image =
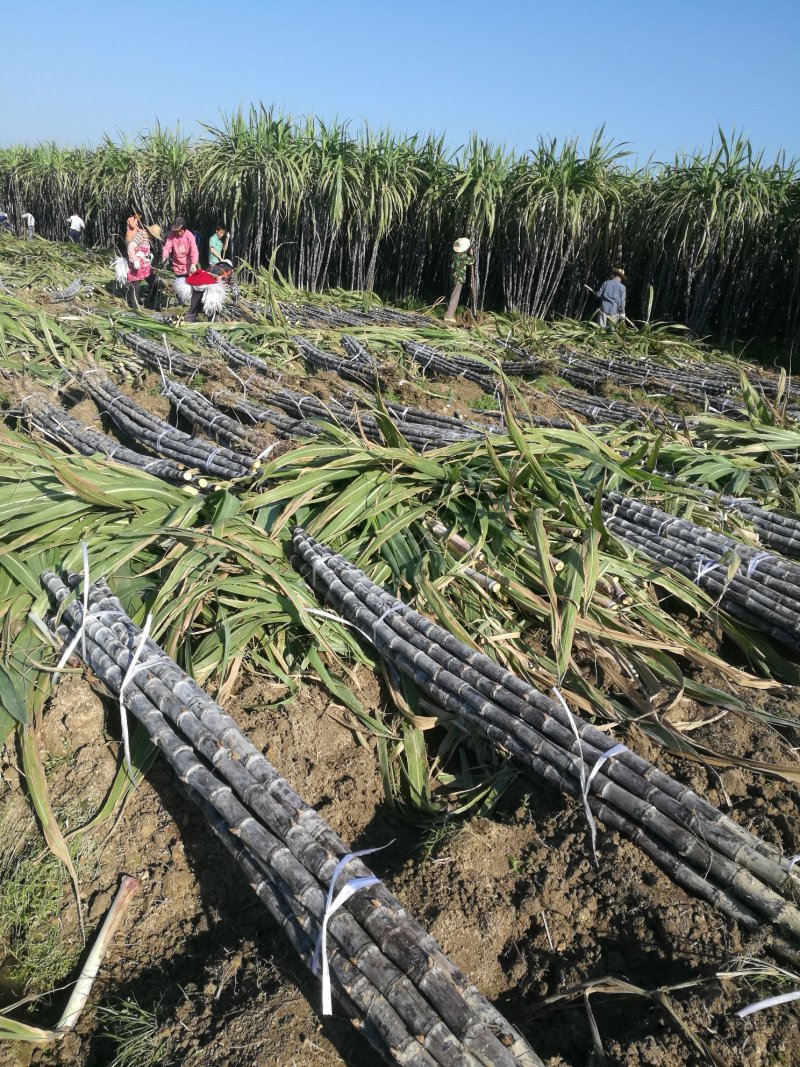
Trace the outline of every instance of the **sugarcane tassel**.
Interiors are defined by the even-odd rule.
[[[216,284],[208,286],[204,291],[202,301],[205,314],[210,317],[214,316],[220,312],[227,301],[228,297],[227,286],[221,282],[217,282]]]
[[[174,278],[173,286],[178,302],[183,305],[189,305],[191,301],[192,289],[183,278]]]
[[[118,256],[113,259],[111,264],[115,275],[115,280],[118,285],[123,286],[127,284],[128,278],[129,266],[128,262],[124,257]]]

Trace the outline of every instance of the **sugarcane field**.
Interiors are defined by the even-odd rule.
[[[791,1067],[800,1058],[800,387],[792,371],[800,339],[800,181],[784,154],[773,163],[736,134],[660,168],[630,167],[603,134],[516,154],[477,137],[456,153],[434,135],[401,137],[252,106],[191,137],[159,126],[136,141],[107,137],[94,148],[0,148],[0,1067],[291,1067],[604,1067]]]

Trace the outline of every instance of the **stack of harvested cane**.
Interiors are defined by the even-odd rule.
[[[331,305],[325,307],[304,303],[293,303],[280,301],[278,305],[281,314],[287,322],[295,326],[312,327],[320,325],[329,328],[377,325],[390,326],[403,326],[427,329],[436,324],[435,320],[419,314],[380,307],[373,308],[369,311],[347,310]],[[267,317],[272,319],[272,315],[267,308]]]
[[[32,426],[45,436],[59,444],[86,456],[99,454],[168,481],[179,482],[195,482],[201,489],[206,483],[172,461],[153,457],[127,448],[114,438],[88,427],[68,414],[45,393],[30,393],[21,399],[21,408]]]
[[[208,346],[222,355],[229,367],[235,370],[253,370],[268,378],[275,379],[280,377],[279,373],[260,358],[242,349],[235,345],[213,328],[209,327],[205,335],[205,341]]]
[[[497,377],[492,368],[473,358],[446,354],[432,347],[412,341],[402,341],[403,350],[424,370],[439,376],[464,379],[478,385],[488,393],[494,393],[497,389]]]
[[[649,396],[671,396],[706,407],[711,411],[737,414],[736,404],[742,404],[741,383],[737,374],[731,372],[722,365],[710,365],[694,361],[679,365],[651,360],[633,359],[618,353],[605,357],[560,346],[555,373],[572,385],[594,393],[608,384],[646,390]],[[503,363],[503,371],[509,375],[529,376],[537,371],[543,361],[523,349],[516,348],[505,342],[498,342],[500,346],[518,356],[518,361]]]
[[[53,303],[68,302],[75,298],[81,290],[83,285],[81,278],[77,278],[72,282],[63,290],[56,290],[48,293],[48,302]]]
[[[628,498],[617,492],[609,492],[604,499],[605,520],[608,530],[627,544],[647,555],[650,559],[674,569],[701,587],[732,615],[766,633],[796,650],[800,650],[800,566],[721,534],[713,532],[688,520],[678,518],[640,501]]]
[[[150,639],[145,639],[104,582],[95,582],[89,589],[87,614],[57,575],[47,572],[41,579],[59,613],[51,623],[60,639],[69,642],[84,633],[86,661],[107,689],[117,696],[124,686],[124,704],[143,726],[242,869],[253,888],[309,967],[326,920],[331,993],[386,1061],[418,1067],[542,1067],[527,1043],[467,981],[436,943],[377,879],[352,895],[337,911],[325,900],[337,867],[350,851],[312,807],[306,805],[225,712]],[[353,879],[373,877],[357,857],[348,859],[336,893]],[[137,650],[142,666],[130,672]],[[75,587],[80,579],[73,575],[67,579]]]
[[[177,416],[181,416],[192,426],[208,436],[234,448],[248,448],[250,444],[246,430],[241,423],[230,418],[217,408],[201,394],[183,384],[162,376],[162,393],[170,402]]]
[[[477,652],[370,581],[360,570],[297,527],[293,533],[295,564],[328,605],[369,640],[381,656],[399,672],[412,679],[427,699],[426,708],[437,708],[512,756],[525,772],[545,778],[563,792],[583,799],[585,810],[634,842],[680,885],[708,901],[752,931],[765,922],[773,925],[776,951],[797,952],[785,939],[800,939],[800,910],[794,900],[800,885],[789,859],[637,754],[571,712],[557,689],[552,700],[486,656]]]
[[[322,350],[313,345],[301,336],[296,336],[292,340],[310,366],[315,369],[334,372],[341,378],[374,388],[380,385],[380,369],[364,347],[356,342],[351,346],[353,354],[348,353],[347,359]]]
[[[722,495],[719,499],[720,507],[728,512],[737,513],[747,520],[757,533],[762,543],[789,557],[800,558],[800,521],[797,517],[787,516],[762,508],[753,500]],[[709,491],[706,495],[711,496],[717,495]]]
[[[160,345],[138,333],[127,332],[120,335],[125,344],[135,352],[142,364],[156,371],[183,376],[189,376],[205,369],[207,361],[196,355],[187,355]]]
[[[209,441],[192,437],[142,408],[119,389],[97,368],[79,374],[79,382],[101,410],[124,435],[158,455],[190,468],[198,468],[207,474],[226,480],[253,477],[260,465],[257,457],[216,445]]]
[[[666,425],[672,421],[658,408],[646,411],[627,401],[596,396],[589,396],[571,389],[559,388],[547,392],[562,408],[586,418],[593,424],[620,425],[630,422],[640,426],[650,420],[656,425]]]
[[[375,415],[354,405],[349,408],[332,397],[324,402],[315,396],[282,389],[275,391],[259,391],[259,402],[249,401],[228,391],[218,390],[214,394],[216,402],[242,419],[254,423],[269,423],[283,436],[313,436],[321,432],[320,423],[326,422],[349,430],[376,444],[386,444]],[[390,416],[410,446],[419,453],[460,441],[479,438],[487,432],[496,432],[492,426],[488,428],[452,417],[440,415],[419,408],[392,403],[387,406]]]

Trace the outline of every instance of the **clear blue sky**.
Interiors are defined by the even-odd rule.
[[[118,0],[32,0],[5,4],[0,21],[3,45],[0,144],[51,139],[64,143],[93,143],[104,133],[145,131],[156,119],[195,133],[198,121],[215,122],[221,112],[258,100],[297,115],[312,113],[408,131],[446,132],[449,143],[460,145],[471,130],[520,149],[533,145],[538,135],[587,137],[602,124],[613,140],[630,142],[640,160],[670,158],[677,148],[707,147],[719,124],[727,131],[736,126],[772,156],[780,147],[800,156],[800,0],[548,0],[394,0],[215,0],[122,3]]]

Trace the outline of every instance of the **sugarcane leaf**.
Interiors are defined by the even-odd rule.
[[[14,724],[25,724],[29,722],[29,714],[22,697],[12,677],[4,667],[0,666],[0,743]]]
[[[46,778],[42,764],[37,733],[32,724],[21,725],[19,736],[23,770],[29,795],[48,845],[53,854],[65,867],[71,880],[78,914],[79,926],[83,932],[82,908],[78,878],[68,847],[59,827],[53,811]]]

